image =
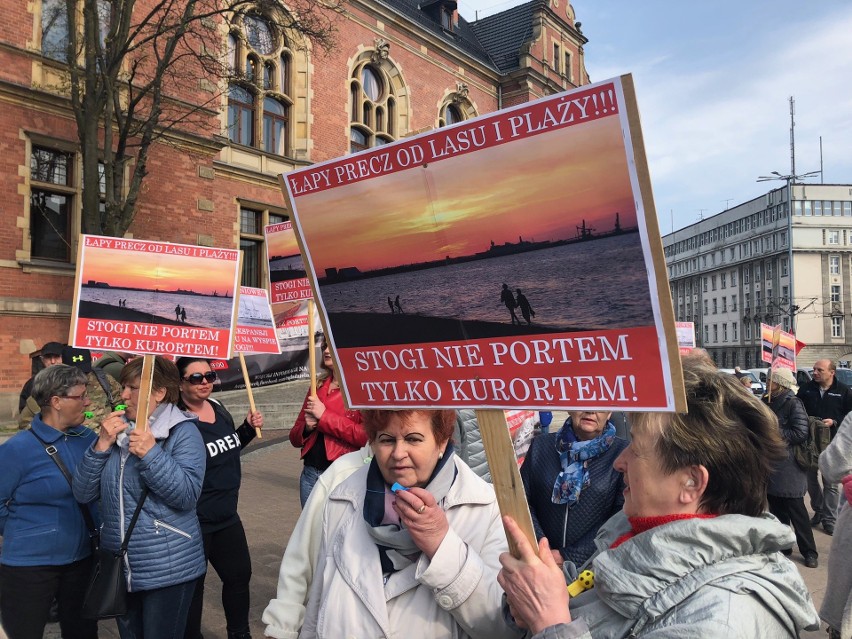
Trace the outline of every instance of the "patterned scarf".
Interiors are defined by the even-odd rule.
[[[573,505],[578,499],[582,490],[589,484],[589,476],[586,462],[606,452],[613,443],[615,436],[615,426],[608,421],[601,434],[595,439],[584,441],[579,441],[574,433],[572,421],[570,417],[557,434],[556,450],[560,453],[560,461],[562,470],[557,477],[554,486],[552,496],[552,502],[556,504],[566,504]]]
[[[409,533],[403,526],[392,506],[394,496],[381,474],[375,457],[373,457],[368,471],[363,511],[363,517],[378,549],[383,573],[386,574],[398,571],[417,560],[421,551],[414,543]],[[456,467],[452,460],[454,453],[452,442],[448,442],[442,458],[438,462],[425,488],[432,494],[439,507],[443,507],[443,502],[456,477]]]

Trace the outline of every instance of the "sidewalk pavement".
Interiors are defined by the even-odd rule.
[[[251,552],[253,571],[251,586],[251,611],[250,616],[252,636],[256,639],[262,639],[264,627],[259,618],[271,598],[275,596],[279,566],[286,543],[299,515],[299,476],[301,469],[298,452],[292,448],[286,437],[287,430],[265,430],[263,440],[253,442],[243,453],[242,462],[243,478],[239,511],[245,527]],[[825,590],[831,538],[816,528],[815,536],[819,552],[819,569],[806,569],[799,554],[795,551],[791,558],[800,570],[819,610]],[[225,622],[221,606],[219,579],[211,569],[207,577],[202,628],[205,639],[226,639]],[[105,621],[100,624],[100,639],[118,639],[115,622]],[[805,639],[825,639],[825,630],[803,633]],[[50,639],[60,639],[58,625],[52,624],[45,636]]]

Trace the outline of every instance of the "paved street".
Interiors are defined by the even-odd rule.
[[[263,610],[275,592],[279,565],[283,550],[300,512],[298,496],[298,478],[301,467],[297,453],[286,440],[286,430],[266,430],[262,441],[253,442],[243,453],[243,482],[240,501],[240,511],[250,544],[253,564],[251,630],[255,639],[263,638],[263,626],[260,619]],[[226,639],[224,616],[221,611],[219,582],[214,572],[208,576],[203,623],[204,639]],[[797,552],[792,558],[800,568],[818,607],[824,594],[830,537],[817,530],[815,535],[820,554],[820,566],[817,570],[805,569]],[[100,638],[110,639],[119,637],[113,621],[101,622]],[[53,624],[44,637],[59,639],[58,625]],[[810,639],[825,639],[824,630],[803,635]]]

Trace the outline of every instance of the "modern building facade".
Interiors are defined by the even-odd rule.
[[[696,343],[709,351],[720,367],[761,367],[760,324],[780,325],[807,345],[798,356],[797,364],[805,367],[824,357],[842,361],[852,360],[852,278],[852,185],[802,184],[784,186],[662,237],[676,320],[695,322]]]
[[[174,103],[204,104],[207,122],[169,131],[152,149],[148,173],[128,236],[144,239],[244,249],[243,285],[266,286],[263,225],[285,219],[288,211],[277,180],[277,174],[588,83],[583,48],[587,41],[568,1],[536,0],[471,23],[458,14],[455,0],[349,0],[334,18],[336,46],[330,51],[315,51],[296,34],[280,32],[266,1],[221,23],[221,48],[234,72],[230,78],[200,78],[166,87]],[[2,0],[4,19],[0,27],[0,169],[5,178],[0,183],[0,359],[0,421],[10,420],[17,410],[17,393],[31,373],[31,358],[46,341],[67,341],[81,216],[82,162],[74,120],[66,94],[68,66],[62,62],[68,34],[64,15],[66,0]],[[153,2],[137,0],[136,11],[143,12]]]

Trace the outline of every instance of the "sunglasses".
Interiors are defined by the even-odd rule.
[[[192,385],[200,385],[205,382],[212,383],[218,379],[217,373],[213,371],[210,371],[206,373],[194,373],[182,378],[183,380],[188,382]]]

